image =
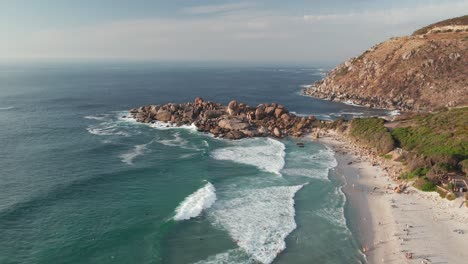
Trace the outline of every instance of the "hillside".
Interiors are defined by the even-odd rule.
[[[303,90],[305,95],[336,101],[341,101],[371,107],[412,111],[434,110],[443,107],[458,107],[468,105],[468,15],[458,18],[452,19],[436,23],[418,30],[411,36],[393,38],[369,49],[362,54],[343,63],[331,71],[326,78]]]

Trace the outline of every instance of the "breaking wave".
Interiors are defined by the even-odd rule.
[[[188,129],[188,130],[196,132],[197,130],[197,126],[196,128],[195,124],[187,125],[177,126],[174,124],[157,121],[153,122],[155,123],[150,123],[149,126],[153,128],[162,130],[173,129]]]
[[[270,187],[258,189],[238,190],[234,190],[235,197],[233,198],[219,201],[208,211],[215,224],[226,230],[241,249],[258,262],[263,263],[271,263],[276,257],[280,253],[286,248],[285,239],[297,226],[295,221],[294,196],[304,185],[290,186]]]
[[[199,216],[203,210],[210,208],[216,201],[216,197],[215,188],[209,181],[206,185],[184,199],[184,200],[176,209],[176,214],[173,219],[177,221],[186,220]]]
[[[285,164],[285,145],[279,141],[270,138],[266,139],[245,139],[234,142],[235,146],[218,149],[212,153],[212,157],[217,160],[229,160],[238,163],[255,166],[262,170],[279,175]]]

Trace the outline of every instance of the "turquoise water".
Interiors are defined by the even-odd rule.
[[[324,146],[307,141],[304,148],[297,147],[293,139],[277,140],[263,138],[234,141],[219,140],[197,132],[192,127],[172,128],[139,124],[122,117],[128,108],[148,103],[183,102],[201,94],[223,102],[239,97],[251,104],[267,101],[286,101],[285,105],[295,112],[328,116],[341,113],[369,114],[374,112],[355,107],[320,101],[297,95],[301,85],[320,77],[320,70],[313,68],[289,68],[280,72],[277,68],[242,68],[226,69],[174,68],[146,65],[37,66],[4,66],[0,67],[0,137],[2,148],[0,152],[0,263],[359,263],[364,261],[358,245],[346,224],[344,209],[345,198],[333,176],[334,154]]]

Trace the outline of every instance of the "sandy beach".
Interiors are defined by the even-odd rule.
[[[349,224],[356,233],[366,255],[369,263],[437,263],[460,264],[468,262],[468,210],[463,203],[463,197],[452,201],[440,198],[436,192],[424,193],[410,187],[406,194],[399,194],[391,190],[397,185],[379,163],[377,158],[364,155],[362,150],[355,146],[349,146],[342,137],[334,134],[327,134],[319,139],[320,142],[334,149],[338,164],[336,171],[337,176],[342,177],[346,185],[342,188],[348,199],[348,207],[356,212]],[[411,254],[412,259],[406,258]]]

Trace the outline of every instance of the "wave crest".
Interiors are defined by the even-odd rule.
[[[279,175],[285,164],[285,145],[279,141],[269,138],[267,139],[244,139],[232,143],[237,145],[236,146],[228,147],[215,150],[212,154],[212,157],[217,160],[229,160],[237,163],[246,164],[258,167],[259,169]]]
[[[176,214],[173,219],[177,221],[186,220],[199,216],[203,210],[210,208],[213,205],[217,198],[216,197],[215,187],[209,182],[206,185],[187,197],[182,202],[176,209]]]
[[[249,255],[257,261],[261,263],[271,263],[276,257],[280,253],[286,248],[285,239],[297,226],[295,221],[294,196],[304,185],[297,186],[288,186],[270,187],[259,189],[254,189],[237,191],[235,198],[219,201],[210,211],[210,216],[214,219],[214,223],[227,230],[230,235],[238,245],[242,249]]]

